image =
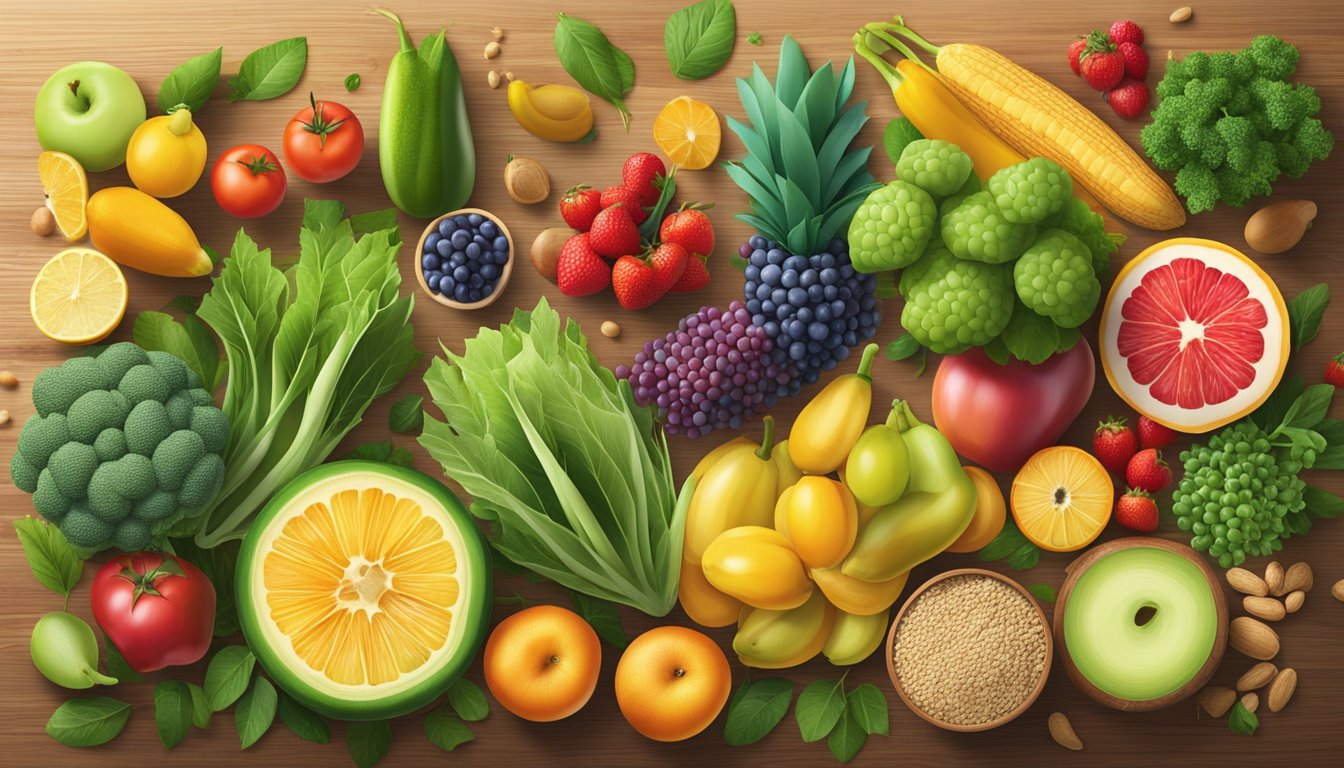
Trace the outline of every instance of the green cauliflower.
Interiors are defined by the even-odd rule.
[[[936,353],[955,354],[987,343],[999,335],[1009,323],[1014,305],[1011,270],[1006,266],[957,259],[943,244],[933,244],[928,254],[902,276],[901,288],[906,300],[901,319],[903,327],[920,343]]]
[[[992,175],[986,183],[986,188],[1005,219],[1011,222],[1031,224],[1040,222],[1063,207],[1072,195],[1072,181],[1068,173],[1054,161],[1038,157],[1001,169]]]
[[[990,191],[981,191],[970,195],[944,216],[940,224],[942,240],[957,258],[995,264],[1006,263],[1018,258],[1036,238],[1036,227],[1031,224],[1009,222],[994,202]]]
[[[1087,247],[1092,256],[1092,264],[1094,272],[1099,279],[1108,274],[1110,266],[1110,256],[1118,251],[1119,247],[1126,240],[1125,235],[1106,233],[1103,217],[1078,198],[1071,198],[1067,205],[1040,224],[1043,229],[1059,229],[1075,236]]]
[[[973,163],[969,155],[956,145],[946,141],[933,139],[921,139],[912,142],[905,147],[895,167],[897,177],[919,187],[935,198],[942,198],[957,192],[966,182],[972,171]]]
[[[966,180],[960,188],[939,203],[939,213],[940,219],[945,217],[959,206],[968,197],[982,190],[981,183],[977,175],[973,173],[968,175]]]
[[[869,273],[903,268],[915,262],[924,251],[935,230],[938,209],[927,192],[906,181],[896,180],[870,193],[854,214],[848,233],[849,252],[853,266],[857,271]]]
[[[125,342],[111,345],[96,357],[77,357],[42,372],[33,383],[32,398],[36,413],[24,424],[10,468],[13,485],[31,494],[35,510],[56,524],[74,547],[88,553],[112,547],[131,552],[151,546],[176,524],[201,512],[220,490],[224,476],[223,454],[229,437],[229,422],[193,371],[178,357]]]
[[[1050,318],[1063,328],[1074,328],[1086,321],[1094,312],[1100,296],[1100,285],[1092,265],[1093,259],[1086,245],[1075,236],[1061,230],[1053,229],[1044,231],[1041,236],[1022,256],[1013,267],[1012,277],[1017,294],[1024,305],[1039,314]]]

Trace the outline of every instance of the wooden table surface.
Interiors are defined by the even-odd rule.
[[[583,181],[600,188],[618,181],[620,162],[633,151],[653,150],[650,123],[664,102],[685,92],[707,101],[722,115],[742,115],[733,84],[755,58],[772,75],[781,36],[792,32],[814,64],[848,57],[852,31],[887,12],[898,12],[933,42],[972,41],[990,45],[1062,86],[1135,143],[1141,123],[1120,121],[1065,65],[1065,49],[1074,36],[1124,15],[1144,25],[1156,83],[1167,51],[1238,49],[1259,33],[1276,33],[1302,48],[1299,79],[1318,88],[1327,126],[1344,130],[1344,5],[1323,0],[1207,2],[1182,26],[1167,23],[1178,1],[1139,0],[1098,8],[1078,2],[997,3],[982,1],[883,3],[738,0],[738,42],[727,68],[703,82],[679,82],[669,74],[662,48],[662,21],[679,3],[588,0],[541,4],[399,0],[394,4],[416,39],[450,21],[448,36],[463,70],[480,167],[472,204],[499,212],[524,248],[541,228],[558,224],[555,192],[546,204],[526,208],[507,199],[500,179],[508,154],[534,156],[550,168],[555,191]],[[0,429],[0,457],[9,462],[22,421],[30,414],[29,386],[38,372],[75,352],[40,336],[28,318],[26,291],[36,271],[62,244],[32,235],[27,220],[41,200],[30,108],[43,81],[59,67],[83,59],[107,60],[133,74],[150,104],[162,78],[183,60],[223,44],[225,74],[233,73],[246,52],[284,37],[307,35],[310,58],[300,87],[276,101],[231,104],[217,97],[198,116],[214,159],[223,148],[246,141],[279,148],[283,125],[312,92],[353,107],[365,126],[368,147],[361,166],[348,178],[319,189],[291,176],[288,197],[278,213],[245,225],[252,236],[284,257],[294,257],[304,196],[336,197],[355,212],[388,206],[377,170],[377,113],[387,64],[397,47],[390,23],[365,14],[365,2],[298,0],[272,2],[87,1],[0,4],[0,104],[0,364],[23,382],[18,390],[0,390],[0,404],[14,419]],[[848,683],[874,682],[890,695],[892,735],[871,739],[856,765],[1032,764],[1129,765],[1140,763],[1307,765],[1333,761],[1343,749],[1344,606],[1329,597],[1329,585],[1344,576],[1344,522],[1322,521],[1310,535],[1290,540],[1280,559],[1312,563],[1318,584],[1301,612],[1280,623],[1284,649],[1277,662],[1300,671],[1299,692],[1285,712],[1265,716],[1255,737],[1233,736],[1223,722],[1197,718],[1193,700],[1153,714],[1121,714],[1095,704],[1072,686],[1058,663],[1041,700],[1016,722],[986,734],[960,735],[936,730],[907,711],[890,689],[880,653],[850,671]],[[28,658],[29,628],[61,602],[33,581],[9,522],[31,512],[29,501],[0,471],[0,607],[0,763],[13,766],[182,764],[347,765],[341,726],[325,747],[300,741],[279,724],[243,756],[227,714],[168,754],[155,737],[150,681],[107,691],[135,705],[129,726],[110,746],[82,751],[62,747],[42,733],[45,719],[70,694],[40,678]],[[661,764],[826,765],[833,761],[823,744],[803,745],[791,717],[761,744],[736,749],[723,744],[721,720],[695,739],[669,746],[644,740],[623,722],[610,689],[617,653],[607,646],[598,693],[582,713],[550,726],[525,723],[494,704],[488,721],[473,726],[477,740],[446,757],[425,741],[419,715],[397,720],[387,765],[422,765],[432,760],[473,765],[552,764],[597,765]],[[501,302],[470,315],[448,310],[419,296],[408,246],[402,256],[404,288],[418,293],[413,320],[419,349],[433,354],[440,339],[455,350],[480,325],[497,325],[542,295],[582,323],[601,362],[614,367],[702,303],[723,306],[740,295],[742,277],[725,260],[749,232],[731,217],[747,200],[718,169],[680,175],[684,199],[711,201],[720,245],[711,266],[715,282],[701,295],[673,296],[647,312],[623,312],[610,295],[570,300],[522,263]],[[488,89],[485,74],[493,66],[535,82],[570,82],[552,53],[552,12],[557,9],[597,22],[637,65],[631,132],[622,132],[614,109],[594,99],[601,135],[593,144],[562,147],[527,135],[509,116],[503,90]],[[1322,209],[1314,227],[1292,253],[1260,260],[1287,296],[1324,279],[1337,293],[1319,339],[1293,359],[1292,369],[1318,382],[1326,359],[1344,349],[1344,199],[1339,190],[1343,151],[1302,178],[1276,183],[1277,195],[1314,199]],[[206,243],[224,249],[241,223],[219,210],[204,183],[173,203]],[[878,361],[875,402],[903,396],[927,419],[932,375],[916,378],[912,365]],[[160,308],[174,295],[206,291],[207,280],[180,281],[127,271],[131,292],[129,313]],[[870,122],[859,141],[877,144],[884,123],[897,114],[890,93],[868,65],[859,64],[856,94],[869,101]],[[1243,248],[1242,227],[1249,210],[1222,209],[1196,217],[1179,234],[1219,239]],[[1085,446],[1098,419],[1123,408],[1099,374],[1098,390],[1065,439]],[[423,391],[418,371],[369,412],[349,441],[386,438],[387,407],[399,395]],[[1087,748],[1078,755],[1061,750],[1046,735],[1046,718],[1055,710],[1067,712]],[[1058,586],[1071,555],[1048,555],[1020,581]],[[498,590],[544,601],[565,601],[554,588],[502,578]],[[724,433],[704,442],[671,441],[679,476]],[[1213,682],[1231,684],[1252,662],[1231,650]],[[911,583],[975,559],[944,555],[918,568]],[[822,660],[786,673],[800,683],[840,674]],[[1160,237],[1121,226],[1131,236],[1114,263],[1120,263]],[[506,29],[502,57],[487,63],[481,53],[494,25]],[[898,333],[899,305],[887,302],[878,342]],[[624,626],[632,634],[660,623],[626,609]],[[127,183],[123,169],[92,176],[93,188]],[[805,400],[796,397],[773,411],[785,427]],[[437,469],[411,438],[399,436],[424,471]],[[86,618],[89,568],[71,607]],[[625,329],[619,340],[604,339],[596,330],[608,318]],[[413,244],[423,224],[402,216],[403,237]],[[359,91],[346,94],[341,81],[353,71],[364,77]],[[725,129],[724,158],[740,156],[741,146]],[[873,172],[891,177],[880,149],[873,154]],[[1344,486],[1337,475],[1317,481],[1338,493]],[[202,668],[171,671],[199,682]],[[1182,538],[1166,515],[1162,535]],[[745,42],[753,30],[765,38],[760,48]],[[112,338],[129,339],[129,319]],[[711,633],[727,647],[730,630]],[[686,622],[679,609],[667,620]]]

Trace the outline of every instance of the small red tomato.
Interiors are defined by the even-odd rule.
[[[92,611],[95,620],[132,668],[141,673],[198,662],[208,651],[213,637],[216,603],[216,590],[206,575],[194,565],[178,557],[155,552],[139,552],[120,556],[106,562],[95,575],[91,590]]]
[[[348,174],[358,165],[364,150],[364,134],[361,124],[350,109],[336,102],[319,102],[310,94],[310,107],[302,110],[293,117],[285,128],[283,146],[286,163],[297,176],[310,182],[323,183],[336,180]]]
[[[257,218],[273,212],[284,199],[287,183],[285,174],[276,155],[261,145],[245,144],[236,146],[226,151],[219,157],[212,170],[211,185],[217,203],[227,212],[241,218]]]

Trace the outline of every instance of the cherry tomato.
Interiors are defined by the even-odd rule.
[[[217,596],[213,584],[197,567],[178,557],[155,552],[139,552],[120,556],[106,562],[95,575],[91,589],[92,612],[96,621],[132,668],[143,673],[178,665],[191,664],[203,658],[212,643]]]
[[[222,154],[213,167],[211,181],[213,193],[219,206],[234,216],[242,218],[255,218],[267,215],[276,209],[284,199],[287,184],[285,174],[276,155],[261,145],[246,144],[233,147]]]
[[[338,103],[325,101],[319,102],[310,94],[310,106],[297,113],[287,125],[284,133],[283,148],[286,163],[297,176],[311,182],[322,183],[333,181],[347,175],[358,165],[364,150],[364,134],[361,124],[350,109]]]

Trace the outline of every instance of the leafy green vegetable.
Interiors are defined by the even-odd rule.
[[[735,8],[731,0],[701,0],[677,11],[670,16],[665,27],[665,49],[673,74],[680,79],[699,80],[714,74],[726,63],[733,50],[736,32]]]
[[[1309,485],[1303,488],[1304,509],[1312,515],[1325,518],[1337,518],[1344,514],[1344,497]]]
[[[623,99],[634,84],[635,72],[633,62],[625,52],[613,45],[601,30],[590,22],[559,12],[554,35],[554,46],[561,65],[584,89],[610,103],[618,109],[624,127],[628,132],[630,115]]]
[[[1245,708],[1239,699],[1233,706],[1228,719],[1229,729],[1234,733],[1245,735],[1253,735],[1258,727],[1258,718],[1255,713]]]
[[[250,649],[243,644],[223,647],[214,655],[208,665],[205,678],[204,689],[211,710],[215,712],[222,711],[239,699],[248,688],[256,662],[255,658]]]
[[[256,677],[246,692],[238,699],[234,714],[235,725],[241,744],[241,749],[247,749],[264,735],[273,724],[277,707],[277,693],[270,681],[263,677]]]
[[[977,553],[979,560],[986,562],[1007,559],[1009,566],[1017,571],[1028,570],[1036,566],[1039,561],[1040,551],[1038,547],[1024,536],[1013,521],[1008,519],[1000,533],[988,544]]]
[[[117,647],[106,634],[104,634],[105,646],[107,659],[108,675],[115,678],[120,682],[129,683],[140,682],[143,676],[131,667]]]
[[[585,595],[629,605],[656,617],[669,613],[676,599],[686,508],[676,505],[667,445],[651,409],[635,406],[630,388],[595,360],[577,323],[564,324],[543,297],[533,312],[516,311],[511,322],[497,330],[483,329],[465,344],[465,354],[435,358],[424,378],[433,401],[446,420],[427,417],[420,442],[473,499],[472,514],[489,522],[491,544],[510,561]]]
[[[121,732],[129,719],[131,708],[129,704],[106,697],[89,697],[69,700],[60,705],[45,725],[46,733],[61,744],[72,747],[93,747],[109,742]]]
[[[193,713],[191,692],[185,683],[175,680],[162,680],[155,687],[153,697],[154,701],[156,729],[160,740],[165,749],[172,749],[184,739],[191,727]]]
[[[353,92],[359,89],[361,82],[361,76],[357,73],[353,73],[346,76],[344,80],[344,86],[347,92]]]
[[[193,113],[198,112],[210,98],[220,77],[222,61],[222,48],[217,48],[212,51],[192,58],[175,68],[163,81],[158,92],[157,103],[160,111],[167,114],[182,104]]]
[[[131,339],[144,349],[164,351],[177,356],[201,379],[203,389],[213,392],[227,373],[227,366],[221,358],[216,341],[208,329],[192,311],[188,311],[181,322],[176,322],[171,315],[163,312],[143,311],[136,316]]]
[[[213,713],[209,706],[208,700],[202,687],[194,683],[186,682],[189,693],[192,707],[191,718],[193,726],[200,729],[208,728]]]
[[[898,163],[907,145],[924,138],[922,134],[908,118],[901,117],[889,121],[883,132],[883,148],[893,166]]]
[[[295,37],[273,43],[250,53],[241,64],[239,74],[229,80],[231,86],[230,101],[247,100],[268,100],[286,94],[296,86],[306,66],[307,40],[303,37]]]
[[[409,450],[403,447],[394,447],[391,440],[361,444],[342,458],[381,462],[406,467],[413,467],[413,456]]]
[[[1330,289],[1328,284],[1322,283],[1310,287],[1301,292],[1288,303],[1291,349],[1296,352],[1316,337],[1320,329],[1324,313],[1330,299]]]
[[[1046,603],[1052,603],[1056,602],[1057,594],[1055,589],[1048,584],[1040,583],[1035,583],[1028,586],[1028,591],[1040,601]]]
[[[56,526],[33,517],[25,517],[14,521],[14,526],[20,543],[35,579],[50,591],[62,595],[68,605],[69,594],[81,579],[83,562]]]
[[[373,768],[390,750],[391,732],[389,723],[385,720],[378,721],[352,722],[347,726],[347,748],[357,768]]]
[[[833,756],[841,763],[847,763],[854,758],[866,743],[867,734],[859,724],[852,710],[846,706],[840,718],[827,737],[828,746]]]
[[[425,730],[427,739],[436,746],[445,751],[452,751],[457,747],[474,739],[472,732],[461,719],[450,712],[443,705],[427,713],[425,720]]]
[[[228,637],[238,631],[239,626],[234,587],[237,555],[240,548],[240,542],[232,541],[210,549],[203,549],[197,546],[193,538],[171,540],[174,553],[197,566],[214,585],[216,593],[216,608],[213,635],[218,638]]]
[[[453,710],[462,720],[472,722],[482,721],[489,716],[489,704],[481,688],[471,681],[465,678],[460,678],[448,689],[447,698]]]
[[[842,678],[835,680],[818,680],[811,683],[800,693],[795,708],[795,718],[798,724],[800,733],[805,742],[814,742],[826,737],[840,721],[845,712],[846,697]]]
[[[590,597],[575,591],[571,593],[575,612],[591,625],[600,638],[618,648],[625,648],[629,642],[616,609],[610,602]]]
[[[393,207],[351,215],[350,221],[353,234],[357,237],[367,234],[384,230],[399,230],[397,218],[398,209]]]
[[[889,706],[885,694],[874,685],[864,683],[848,693],[846,698],[847,708],[863,732],[869,735],[888,735],[890,730]]]
[[[760,680],[746,681],[737,689],[729,703],[724,732],[725,741],[731,746],[743,746],[758,742],[771,732],[783,720],[792,699],[793,682],[783,678],[765,678]]]
[[[300,704],[282,690],[278,694],[277,711],[279,719],[290,730],[300,738],[314,743],[325,744],[330,741],[330,731],[327,722],[319,715]]]
[[[396,401],[390,409],[389,418],[389,427],[392,432],[404,434],[419,431],[423,424],[423,406],[424,398],[419,395],[408,395]]]

